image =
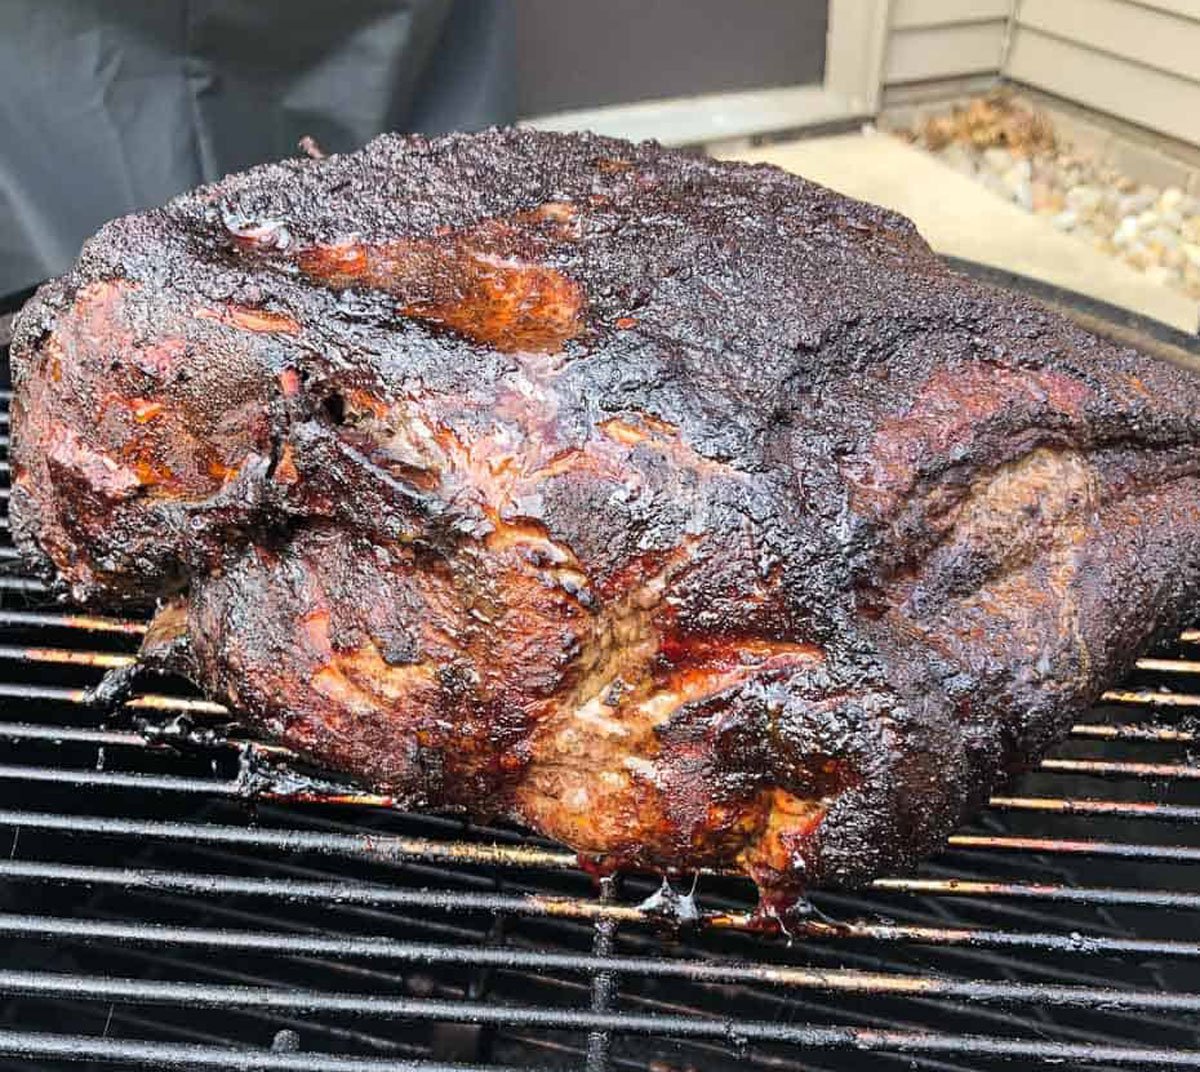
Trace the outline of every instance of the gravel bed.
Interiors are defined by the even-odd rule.
[[[1024,210],[1048,218],[1057,228],[1130,265],[1158,284],[1179,290],[1200,302],[1200,199],[1176,187],[1160,188],[1138,182],[1099,164],[1058,137],[1049,118],[1002,97],[981,98],[925,120],[914,129],[896,132]]]

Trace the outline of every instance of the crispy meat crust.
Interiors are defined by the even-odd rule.
[[[608,863],[742,869],[774,896],[815,884],[858,884],[928,853],[1008,773],[1034,760],[1184,607],[1197,587],[1200,389],[1192,376],[1094,338],[1032,302],[950,275],[905,219],[768,167],[741,166],[596,137],[499,131],[438,139],[383,137],[355,155],[263,166],[102,228],[69,275],[44,287],[20,317],[15,345],[13,528],[24,551],[51,565],[78,601],[111,605],[170,600],[168,661],[297,750],[416,806],[515,818]]]

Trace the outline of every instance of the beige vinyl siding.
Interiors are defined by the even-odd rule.
[[[1023,0],[1018,9],[1017,35],[1028,28],[1061,38],[1073,44],[1145,65],[1200,83],[1200,19],[1185,18],[1123,0]]]
[[[926,25],[910,28],[893,27],[890,34],[884,68],[884,85],[890,85],[947,78],[982,73],[997,73],[1000,66],[1005,39],[1006,21],[1002,18],[978,22],[956,22],[940,25]]]
[[[1142,6],[1156,9],[1170,13],[1184,16],[1196,20],[1200,20],[1200,0],[1139,0]]]
[[[890,22],[893,29],[906,29],[945,26],[957,23],[1003,20],[1008,18],[1013,0],[892,0]]]
[[[1168,0],[1156,0],[1155,5],[1131,0],[1020,0],[1003,74],[1010,78],[1194,144],[1200,144],[1200,12],[1190,17],[1183,9],[1200,5],[1190,0],[1174,0],[1169,6],[1180,9],[1178,14],[1164,10]]]
[[[825,88],[845,99],[852,112],[874,114],[878,108],[883,84],[882,69],[887,45],[889,0],[829,0]]]
[[[876,25],[887,27],[880,81],[885,100],[916,99],[913,94],[936,92],[938,86],[988,85],[990,80],[1003,78],[1047,92],[1125,121],[1200,147],[1200,0],[872,0]]]

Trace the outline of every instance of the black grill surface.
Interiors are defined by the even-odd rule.
[[[565,850],[514,829],[471,826],[452,817],[399,814],[384,800],[290,773],[287,757],[252,739],[230,714],[172,681],[158,681],[104,726],[81,693],[137,647],[141,622],[79,616],[21,573],[4,524],[0,543],[0,1068],[302,1069],[310,1072],[503,1068],[657,1072],[769,1070],[1200,1067],[1200,762],[1200,630],[1155,653],[1036,770],[1024,777],[917,873],[883,880],[859,894],[814,894],[814,913],[786,935],[752,920],[753,890],[743,881],[707,875],[663,887],[650,875],[596,881]],[[8,392],[0,404],[0,507],[7,507]]]

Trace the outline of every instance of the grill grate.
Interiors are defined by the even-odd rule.
[[[1192,630],[1139,666],[1052,755],[916,875],[888,878],[857,894],[815,894],[815,915],[784,936],[754,920],[748,883],[714,874],[669,889],[640,874],[595,883],[562,848],[512,829],[395,812],[386,798],[271,773],[287,752],[253,738],[222,708],[169,681],[130,702],[112,725],[98,726],[82,695],[106,668],[127,663],[144,627],[139,621],[80,615],[51,604],[42,585],[21,574],[4,525],[0,530],[0,880],[0,1068],[77,1066],[380,1072],[515,1068],[659,1072],[736,1069],[815,1070],[912,1067],[950,1071],[1018,1066],[1200,1068],[1200,892],[1193,878],[1200,853],[1200,768],[1189,751],[1200,735],[1200,632]],[[0,459],[7,459],[7,391],[0,398]]]

